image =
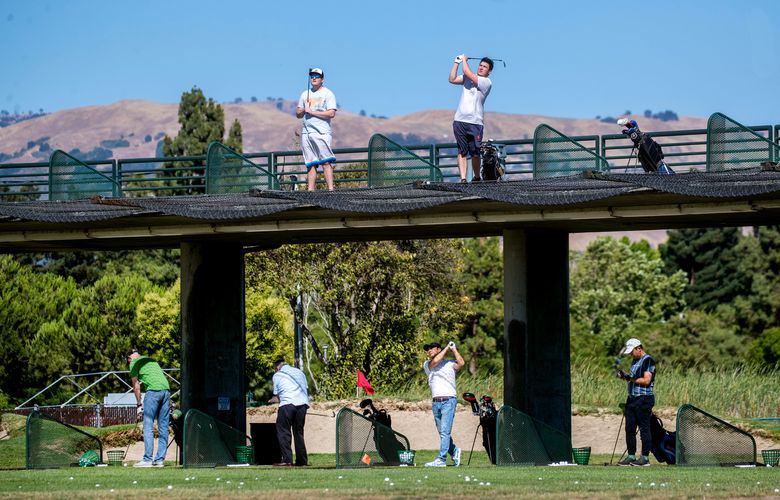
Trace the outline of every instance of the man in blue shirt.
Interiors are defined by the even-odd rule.
[[[291,446],[291,439],[294,435],[295,447],[295,466],[308,466],[308,458],[304,438],[304,428],[306,415],[308,407],[308,386],[305,374],[300,369],[290,366],[283,360],[278,360],[274,365],[276,372],[273,377],[273,397],[268,401],[273,403],[279,402],[276,424],[277,437],[281,452],[281,462],[274,464],[276,466],[293,466],[293,458]]]
[[[644,351],[641,341],[635,338],[630,338],[625,344],[622,354],[630,354],[633,358],[629,374],[619,369],[617,373],[617,377],[628,382],[628,396],[625,407],[625,424],[626,442],[628,457],[617,464],[624,466],[649,466],[649,454],[652,448],[650,425],[654,403],[653,387],[656,368],[654,360]],[[636,430],[639,426],[642,449],[642,455],[637,459],[636,454]]]

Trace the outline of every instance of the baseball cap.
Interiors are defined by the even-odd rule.
[[[624,351],[623,349],[623,354],[630,354],[633,350],[635,348],[642,345],[641,341],[638,339],[634,338],[630,338],[627,342],[626,340]]]
[[[441,350],[441,344],[438,342],[431,342],[433,343],[428,343],[423,345],[423,350],[426,351],[434,347],[440,348]]]
[[[309,75],[317,74],[321,76],[319,77],[324,77],[324,71],[320,68],[313,68],[309,71]]]

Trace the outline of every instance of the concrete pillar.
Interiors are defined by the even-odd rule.
[[[529,229],[525,230],[505,230],[504,235],[504,298],[505,328],[504,402],[533,417],[571,436],[571,389],[568,290],[568,232],[552,230]]]
[[[244,255],[242,247],[236,244],[183,242],[181,246],[181,314],[182,352],[181,391],[182,412],[193,408],[212,416],[237,429],[246,430],[245,332],[244,309]]]

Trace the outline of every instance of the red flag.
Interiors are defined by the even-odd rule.
[[[357,387],[363,388],[368,395],[373,395],[375,391],[374,390],[370,383],[364,375],[359,369],[357,372]]]

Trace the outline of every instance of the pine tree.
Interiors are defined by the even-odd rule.
[[[165,136],[163,144],[163,153],[166,157],[171,156],[194,156],[205,155],[209,144],[213,141],[222,141],[225,131],[225,117],[223,107],[210,98],[205,97],[202,90],[195,86],[191,90],[182,94],[178,112],[179,122],[181,126],[179,133],[175,138]],[[205,161],[187,161],[183,162],[165,162],[163,175],[167,177],[176,177],[175,181],[169,182],[168,185],[179,188],[168,194],[189,194],[202,193],[204,189]],[[236,128],[237,119],[230,129]],[[237,128],[240,136],[240,123]]]
[[[669,231],[669,241],[659,247],[668,275],[682,269],[688,279],[686,290],[686,302],[691,308],[712,311],[720,304],[730,304],[737,296],[745,293],[749,284],[748,277],[738,269],[739,258],[737,246],[741,240],[740,228],[713,228],[711,229],[686,229]]]
[[[226,140],[225,145],[237,152],[242,153],[243,141],[242,128],[240,122],[235,118],[229,130],[228,135]]]

